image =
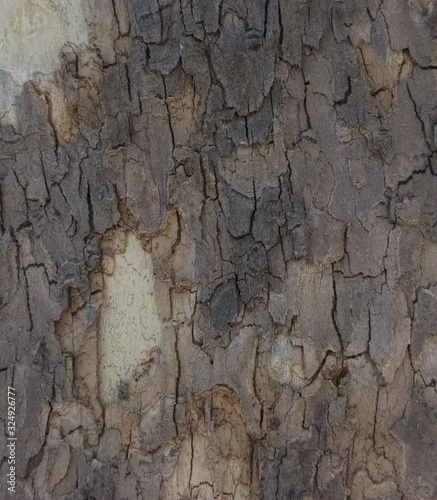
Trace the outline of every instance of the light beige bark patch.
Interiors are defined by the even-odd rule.
[[[33,73],[39,72],[47,75],[58,69],[60,65],[60,50],[69,43],[81,47],[88,43],[88,32],[83,4],[83,0],[2,0],[1,4],[0,27],[0,118],[12,110],[15,100],[15,94],[19,93],[21,85],[29,79]],[[11,116],[9,122],[14,120]]]
[[[149,357],[150,352],[159,348],[161,344],[163,324],[159,316],[156,298],[152,258],[150,253],[144,250],[140,242],[133,233],[125,235],[121,232],[114,236],[104,248],[103,268],[104,272],[104,300],[101,312],[99,340],[99,365],[100,393],[102,401],[106,403],[115,402],[118,398],[118,388],[120,384],[128,382],[134,374],[136,367]]]

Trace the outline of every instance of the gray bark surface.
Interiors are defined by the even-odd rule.
[[[54,73],[33,72],[15,97],[16,122],[0,119],[0,355],[1,497],[7,499],[7,387],[13,385],[17,394],[17,499],[222,499],[437,499],[437,162],[437,13],[433,2],[419,0],[83,0],[89,44],[64,44]]]

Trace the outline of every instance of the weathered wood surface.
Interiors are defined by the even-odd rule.
[[[434,153],[437,147],[437,9],[429,0],[42,0],[5,0],[0,29],[0,180],[1,184],[0,291],[0,424],[5,425],[7,386],[15,386],[18,406],[18,498],[25,499],[431,499],[437,497],[437,166]],[[6,498],[7,459],[2,459],[0,497]],[[7,457],[6,440],[0,432],[1,456]]]

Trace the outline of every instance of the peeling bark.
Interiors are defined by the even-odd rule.
[[[0,397],[2,498],[7,496],[8,451],[6,438],[8,385],[17,393],[17,498],[76,499],[429,499],[437,497],[437,391],[437,161],[437,90],[436,10],[433,2],[414,0],[352,1],[245,0],[19,0],[5,3],[5,17],[0,23],[0,129]]]

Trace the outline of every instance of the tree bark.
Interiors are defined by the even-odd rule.
[[[2,435],[1,497],[7,499],[11,466],[8,386],[16,391],[15,497],[25,499],[429,499],[437,497],[437,166],[434,153],[437,147],[437,23],[434,3],[425,0],[79,0],[4,0],[4,19],[0,21],[0,176],[1,202],[0,253],[1,291],[0,383]]]

